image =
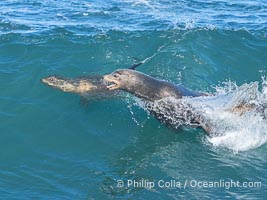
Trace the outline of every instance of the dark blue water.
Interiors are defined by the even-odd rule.
[[[193,90],[213,92],[215,87],[228,79],[240,85],[246,82],[259,81],[266,75],[267,65],[267,3],[263,0],[248,0],[237,2],[218,0],[212,1],[190,0],[174,1],[158,0],[154,1],[144,0],[95,1],[53,0],[10,0],[0,1],[0,199],[205,199],[266,199],[267,169],[267,144],[263,142],[258,146],[251,145],[242,152],[235,141],[243,140],[242,136],[228,142],[232,145],[215,146],[208,138],[203,130],[190,128],[175,130],[165,127],[135,104],[131,96],[125,100],[115,99],[89,102],[87,106],[81,105],[79,96],[51,89],[41,84],[39,80],[47,75],[56,74],[71,77],[84,75],[109,73],[118,68],[127,68],[134,63],[134,58],[147,61],[138,69],[150,75],[176,83],[180,83]],[[262,187],[192,187],[184,187],[186,181],[195,181],[202,181],[248,182],[260,182]],[[154,188],[126,186],[128,180],[157,182],[180,181],[183,187],[160,187],[156,185]],[[258,130],[256,125],[255,130],[262,141],[266,141],[266,129]],[[124,187],[118,187],[118,180],[124,180]],[[253,136],[243,142],[253,143]],[[251,136],[255,133],[252,129]]]

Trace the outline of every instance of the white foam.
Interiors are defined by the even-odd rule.
[[[267,100],[264,91],[266,91],[266,86],[263,84],[265,79],[263,79],[262,84],[263,90],[259,92],[259,83],[255,82],[248,84],[244,84],[239,87],[231,81],[223,87],[217,87],[217,95],[209,98],[200,98],[200,102],[193,102],[196,109],[203,114],[206,120],[208,120],[212,127],[212,132],[211,137],[207,137],[207,141],[217,147],[224,147],[233,150],[234,152],[245,151],[256,148],[267,142],[267,122],[265,114],[265,104]],[[233,113],[229,110],[239,105],[255,105],[256,107],[249,111],[244,113]]]
[[[259,90],[259,82],[254,82],[238,87],[234,82],[228,81],[222,86],[215,87],[216,91],[216,95],[212,96],[199,97],[195,98],[184,98],[180,99],[168,98],[141,106],[148,107],[157,113],[160,113],[162,117],[174,126],[187,125],[197,125],[191,120],[193,119],[192,114],[195,116],[201,116],[201,122],[203,126],[206,122],[209,126],[209,136],[206,136],[206,141],[213,145],[215,147],[221,147],[229,149],[235,152],[245,151],[259,147],[267,142],[267,97],[266,79],[263,78],[261,86],[263,90]],[[248,106],[253,105],[254,107],[248,111],[242,112],[236,111],[232,113],[232,109],[239,105],[244,105]]]

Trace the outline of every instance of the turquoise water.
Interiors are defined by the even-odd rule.
[[[0,199],[207,199],[266,199],[267,169],[267,143],[236,152],[232,149],[213,145],[201,129],[186,128],[177,130],[170,129],[161,124],[135,104],[131,96],[125,100],[115,99],[89,102],[87,106],[81,105],[79,96],[60,92],[44,86],[39,80],[47,75],[56,74],[71,77],[84,75],[109,73],[118,68],[127,68],[134,63],[134,58],[146,61],[138,70],[150,75],[184,85],[194,90],[213,92],[215,87],[228,80],[241,84],[253,81],[261,81],[262,77],[267,75],[267,3],[263,0],[248,0],[239,2],[190,0],[174,1],[158,0],[154,1],[144,0],[79,1],[31,0],[9,0],[0,2],[0,167]],[[128,180],[169,181],[218,181],[261,182],[261,188],[189,187],[184,188],[162,187],[149,188],[127,186],[117,187],[118,180],[123,180],[126,185]],[[267,130],[259,130],[266,136]]]

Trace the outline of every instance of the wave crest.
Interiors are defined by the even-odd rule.
[[[202,126],[209,134],[205,139],[215,147],[221,147],[233,150],[234,152],[245,151],[258,147],[267,142],[267,96],[266,79],[263,78],[261,85],[257,82],[248,83],[238,86],[233,82],[228,82],[228,84],[223,87],[217,87],[217,92],[212,96],[205,96],[193,98],[184,97],[183,99],[168,98],[153,102],[144,102],[139,105],[149,111],[161,121],[171,125],[176,128],[182,125],[197,126]]]

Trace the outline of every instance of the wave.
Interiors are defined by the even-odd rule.
[[[201,29],[246,30],[258,34],[259,32],[266,33],[266,11],[267,7],[266,3],[261,0],[235,3],[230,3],[227,1],[216,1],[211,4],[200,0],[194,2],[188,1],[172,1],[160,0],[156,1],[142,0],[123,0],[117,1],[113,0],[108,2],[102,0],[100,1],[89,3],[86,1],[80,1],[78,5],[75,1],[62,1],[56,3],[47,0],[39,3],[35,3],[14,1],[12,4],[8,3],[1,3],[2,9],[0,13],[0,19],[7,21],[17,26],[14,31],[14,26],[5,30],[6,24],[0,24],[0,29],[11,32],[18,31],[29,31],[29,26],[31,31],[43,31],[55,27],[72,27],[75,31],[75,27],[80,27],[105,31],[116,30],[132,31],[178,29],[189,30],[198,28]]]
[[[157,118],[166,122],[177,128],[183,125],[196,126],[200,125],[210,133],[205,137],[205,141],[211,144],[215,147],[226,148],[235,152],[245,151],[259,147],[267,142],[267,81],[264,77],[261,83],[255,82],[238,86],[233,82],[229,81],[223,86],[216,87],[215,95],[192,98],[188,98],[186,97],[181,99],[167,98],[150,103],[139,102],[139,105],[145,109],[157,114]]]
[[[233,150],[234,152],[245,151],[259,147],[267,142],[267,106],[266,79],[263,79],[261,83],[255,82],[238,86],[234,85],[230,92],[228,87],[224,90],[220,87],[216,96],[200,99],[195,102],[192,102],[195,109],[201,112],[205,119],[210,125],[212,129],[212,135],[206,137],[206,140],[216,147],[221,147]],[[259,86],[263,87],[260,91]]]

